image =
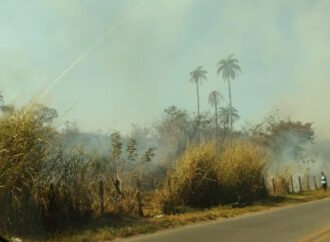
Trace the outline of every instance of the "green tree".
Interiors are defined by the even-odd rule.
[[[222,77],[225,82],[227,82],[228,86],[229,100],[229,106],[232,107],[231,87],[231,81],[237,78],[238,72],[242,72],[238,64],[238,60],[232,57],[235,55],[231,54],[227,59],[223,59],[221,60],[217,63],[218,67],[217,72],[218,76],[221,72],[222,73]],[[233,117],[231,113],[229,115],[229,119],[230,129],[232,132],[232,129]],[[229,111],[233,110],[230,107]]]
[[[220,102],[220,100],[223,100],[223,97],[220,92],[215,90],[210,93],[209,96],[208,100],[209,104],[215,108],[215,123],[216,133],[218,130],[218,105]]]
[[[238,113],[237,109],[228,105],[227,107],[221,107],[219,111],[220,121],[220,122],[222,125],[223,129],[228,130],[229,126],[233,124],[235,122],[240,118]]]
[[[191,77],[190,81],[196,84],[197,98],[197,111],[198,117],[200,114],[200,110],[199,93],[199,86],[202,82],[202,81],[207,79],[206,76],[207,72],[205,69],[204,71],[202,66],[198,66],[197,68],[190,73]]]

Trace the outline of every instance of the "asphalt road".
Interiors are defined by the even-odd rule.
[[[117,240],[123,242],[201,242],[292,242],[330,242],[330,199],[322,199],[324,200],[315,201],[298,205],[280,208],[275,208],[265,212],[261,212],[250,215],[245,215],[233,218],[214,221],[186,226],[175,229],[171,229],[148,235],[144,235],[125,239]]]

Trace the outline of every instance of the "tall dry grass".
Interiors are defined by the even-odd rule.
[[[38,221],[42,215],[42,205],[43,201],[38,199],[45,176],[42,172],[47,162],[48,156],[56,136],[56,132],[37,118],[37,110],[28,110],[24,108],[15,112],[11,115],[0,118],[0,208],[0,230],[9,230],[19,228],[24,228],[24,230],[39,229],[41,225],[33,222]]]
[[[176,208],[181,206],[204,207],[208,207],[219,204],[224,204],[234,202],[240,199],[247,202],[251,202],[255,200],[267,196],[267,191],[263,179],[263,170],[266,162],[267,152],[263,149],[245,140],[236,140],[231,144],[227,144],[223,149],[219,149],[213,144],[205,144],[195,147],[189,147],[181,158],[177,161],[175,166],[167,175],[166,181],[161,189],[155,194],[155,204],[161,204],[162,210],[166,213],[175,212]]]
[[[243,201],[254,201],[267,195],[267,191],[264,180],[264,169],[267,162],[268,154],[268,150],[261,146],[258,146],[254,143],[247,140],[235,140],[232,145],[227,144],[224,150],[220,154],[218,165],[219,183],[221,186],[222,197],[221,198],[221,203],[228,203],[237,200],[238,195]]]
[[[83,149],[76,147],[69,150],[63,147],[65,134],[59,133],[51,124],[48,119],[44,119],[44,110],[34,105],[13,111],[11,114],[0,116],[0,233],[31,234],[41,235],[50,232],[58,232],[81,226],[94,217],[108,212],[135,215],[143,214],[142,207],[141,188],[137,181],[142,178],[143,164],[149,162],[153,156],[153,148],[148,149],[139,162],[137,155],[133,154],[132,164],[128,167],[121,156],[116,157],[118,164],[114,169],[114,162],[111,158],[88,154]],[[120,195],[115,184],[116,171],[118,172],[119,165],[122,166],[120,182]],[[136,146],[131,149],[136,153]]]

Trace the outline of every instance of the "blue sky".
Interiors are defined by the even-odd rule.
[[[1,0],[0,5],[0,89],[8,103],[21,105],[30,100],[36,100],[58,109],[62,119],[76,119],[81,129],[88,131],[119,129],[126,133],[133,123],[148,125],[156,121],[167,106],[174,105],[194,112],[196,108],[195,86],[189,82],[189,73],[200,64],[208,71],[208,78],[201,88],[201,110],[213,111],[207,102],[208,94],[215,89],[219,90],[228,101],[227,86],[216,75],[216,63],[234,52],[243,72],[233,84],[233,104],[239,111],[243,121],[258,121],[274,106],[278,107],[284,115],[289,115],[294,119],[314,122],[320,136],[330,137],[329,91],[330,61],[330,2],[325,0],[262,1],[258,0],[225,1],[219,0],[41,0]],[[103,36],[104,40],[85,56],[40,100],[41,94],[50,87],[55,79],[83,53]],[[114,32],[107,32],[115,27]]]

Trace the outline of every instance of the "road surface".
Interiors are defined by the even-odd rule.
[[[298,205],[280,208],[275,208],[268,211],[260,212],[250,215],[243,215],[238,217],[197,224],[185,226],[179,228],[167,230],[148,235],[137,236],[127,239],[120,239],[119,242],[312,242],[330,242],[330,199],[322,199],[324,200],[315,201]]]

